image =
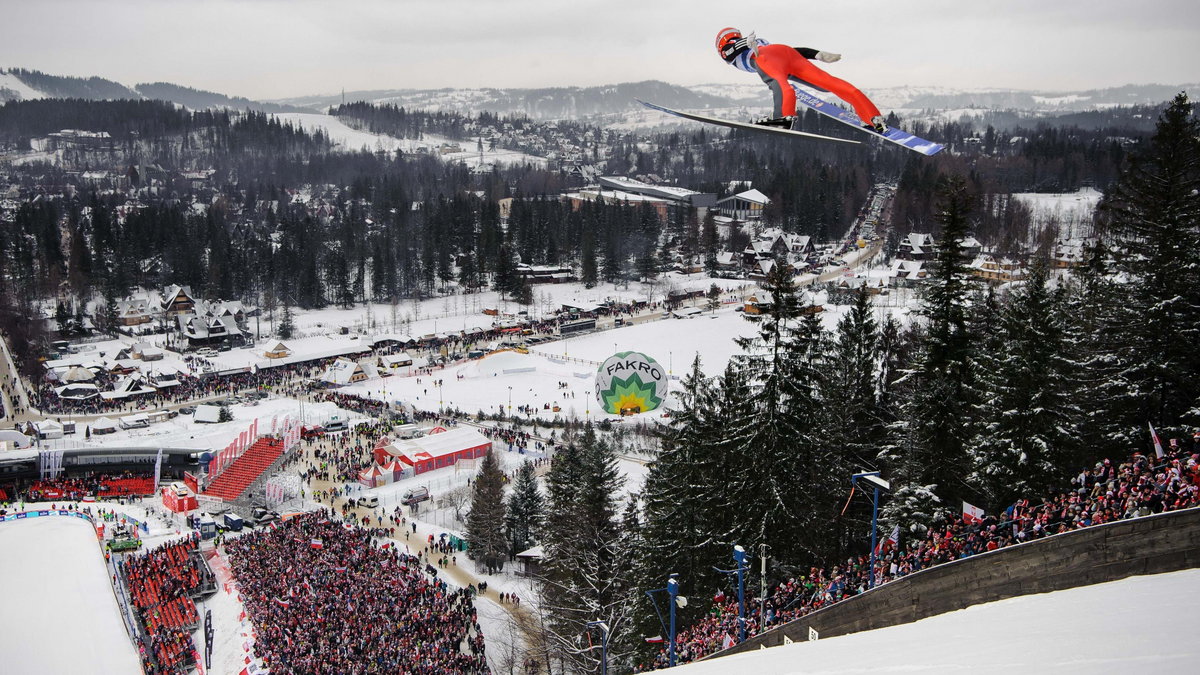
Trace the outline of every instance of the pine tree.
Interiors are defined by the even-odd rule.
[[[489,450],[482,461],[472,488],[471,508],[467,520],[468,555],[490,573],[494,573],[502,569],[506,558],[506,545],[503,528],[505,516],[503,488],[504,477],[493,451]]]
[[[290,339],[294,333],[294,321],[290,303],[285,303],[284,306],[282,318],[277,330],[279,338],[284,339]]]
[[[973,433],[970,413],[972,409],[973,341],[967,322],[968,301],[973,285],[961,244],[968,230],[971,199],[963,178],[944,179],[940,187],[938,219],[942,226],[936,257],[921,309],[925,322],[900,417],[892,431],[900,436],[887,445],[881,458],[892,470],[891,480],[898,487],[884,508],[885,520],[904,526],[928,526],[939,506],[974,494],[966,482],[971,468],[968,445]]]
[[[1200,378],[1195,377],[1200,368],[1200,258],[1200,124],[1186,95],[1181,92],[1162,114],[1147,149],[1133,157],[1128,169],[1105,196],[1103,206],[1113,238],[1112,247],[1116,255],[1116,270],[1129,280],[1120,286],[1107,326],[1112,333],[1111,358],[1121,366],[1105,388],[1110,395],[1104,411],[1117,422],[1116,437],[1110,440],[1115,447],[1145,446],[1147,421],[1164,430],[1200,421]]]
[[[643,588],[660,583],[670,573],[679,573],[684,595],[705,595],[716,578],[711,565],[728,548],[721,544],[722,527],[730,521],[723,495],[726,466],[721,460],[719,446],[712,442],[722,433],[716,412],[719,408],[713,383],[704,375],[698,355],[676,395],[679,406],[673,413],[670,426],[662,435],[662,449],[650,464],[642,496],[644,519],[641,536],[642,548],[637,567],[637,580]],[[659,632],[657,616],[648,602],[643,602],[639,617],[641,632],[648,635]],[[701,602],[681,611],[680,620],[686,625],[706,611]]]
[[[598,281],[598,271],[595,241],[595,235],[589,228],[583,232],[581,258],[581,281],[587,289],[595,286]]]
[[[1077,369],[1071,360],[1062,298],[1048,287],[1046,261],[1036,263],[1027,282],[1011,295],[1000,311],[999,342],[995,352],[981,354],[980,378],[983,397],[979,414],[982,424],[973,446],[977,464],[975,482],[980,483],[991,506],[1003,508],[1018,497],[1039,497],[1071,475],[1079,412],[1073,399]]]
[[[882,438],[882,420],[878,409],[877,376],[879,353],[878,325],[874,318],[870,295],[861,286],[854,294],[854,303],[838,324],[836,333],[831,346],[826,380],[823,389],[823,399],[830,418],[825,441],[829,446],[840,451],[842,467],[854,467],[860,470],[876,467],[875,455]]]
[[[824,519],[817,520],[817,501],[827,496],[823,473],[830,467],[820,452],[821,413],[817,395],[822,377],[820,369],[821,329],[813,314],[800,321],[800,308],[794,282],[785,264],[775,264],[762,285],[770,299],[763,314],[746,316],[758,325],[757,336],[737,340],[746,354],[740,359],[753,388],[750,398],[752,413],[741,420],[732,420],[726,431],[732,453],[728,462],[726,502],[734,521],[728,538],[752,551],[765,542],[779,558],[795,560],[811,557],[825,540]]]
[[[557,453],[547,478],[548,505],[544,539],[545,554],[543,605],[559,655],[580,671],[596,670],[599,654],[578,651],[576,638],[583,634],[587,621],[604,620],[610,629],[609,648],[610,663],[627,665],[632,648],[632,611],[639,595],[630,579],[629,551],[624,548],[618,512],[617,492],[623,482],[612,446],[596,437],[594,429],[588,424],[578,441],[569,444]]]
[[[515,555],[527,549],[539,539],[544,516],[544,500],[539,488],[533,463],[526,460],[518,470],[513,489],[508,501],[505,525],[510,544],[509,553]]]

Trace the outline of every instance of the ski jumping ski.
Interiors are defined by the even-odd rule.
[[[782,128],[766,126],[734,121],[681,111],[661,106],[638,99],[638,102],[648,108],[686,119],[736,129],[742,129],[807,138],[851,144],[859,144],[859,141],[834,137]]]
[[[931,156],[945,149],[943,145],[930,141],[921,138],[897,128],[890,127],[882,134],[864,125],[857,115],[835,104],[821,99],[802,89],[796,88],[796,102],[818,113],[864,132],[881,138],[927,156]]]

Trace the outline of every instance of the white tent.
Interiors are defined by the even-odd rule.
[[[147,415],[142,413],[123,416],[119,421],[119,424],[122,429],[144,428],[149,426],[149,419]]]
[[[58,439],[63,437],[64,433],[63,425],[53,420],[45,420],[35,424],[37,431],[40,438],[45,439]]]
[[[59,379],[64,382],[82,382],[91,381],[95,376],[91,370],[80,366],[75,366],[68,369]]]
[[[220,407],[211,405],[198,405],[194,416],[193,421],[197,423],[218,423],[220,414]]]

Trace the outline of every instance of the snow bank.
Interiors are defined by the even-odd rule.
[[[1200,654],[1200,644],[1194,639],[1192,625],[1200,595],[1200,569],[1131,578],[1119,581],[989,603],[903,625],[812,642],[803,642],[681,666],[679,675],[697,675],[734,673],[827,675],[857,673],[1037,673],[1083,673],[1190,672]]]
[[[8,610],[0,615],[0,652],[3,656],[4,671],[10,673],[79,673],[124,675],[141,672],[138,656],[128,637],[93,528],[86,521],[67,517],[48,517],[0,523],[0,596],[4,598]]]

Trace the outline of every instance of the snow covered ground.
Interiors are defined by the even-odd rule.
[[[1040,229],[1053,222],[1058,224],[1061,238],[1087,237],[1092,234],[1092,217],[1103,193],[1093,188],[1087,187],[1071,193],[1016,193],[1011,196],[1027,205],[1031,208],[1034,228]]]
[[[980,605],[904,625],[811,642],[803,642],[682,666],[679,675],[723,675],[728,673],[842,675],[867,673],[978,674],[1045,673],[1078,674],[1193,672],[1200,654],[1200,643],[1194,639],[1195,608],[1200,601],[1200,569],[1138,577],[1051,593],[1016,598]]]
[[[465,148],[472,145],[467,141],[454,141],[435,135],[427,134],[421,139],[399,139],[391,136],[363,131],[352,128],[335,116],[316,113],[278,113],[273,116],[282,122],[289,122],[309,133],[319,130],[323,131],[335,145],[347,151],[390,152],[398,150],[409,152],[425,151],[437,154],[446,161],[462,162],[472,167],[480,163],[503,164],[521,164],[530,163],[541,166],[545,165],[546,159],[501,148],[479,152],[468,149],[456,152],[440,153],[442,145],[458,145]]]
[[[6,610],[0,614],[0,659],[6,673],[78,673],[124,675],[141,672],[138,655],[128,636],[93,528],[83,519],[54,516],[0,523],[0,597],[4,598]]]

